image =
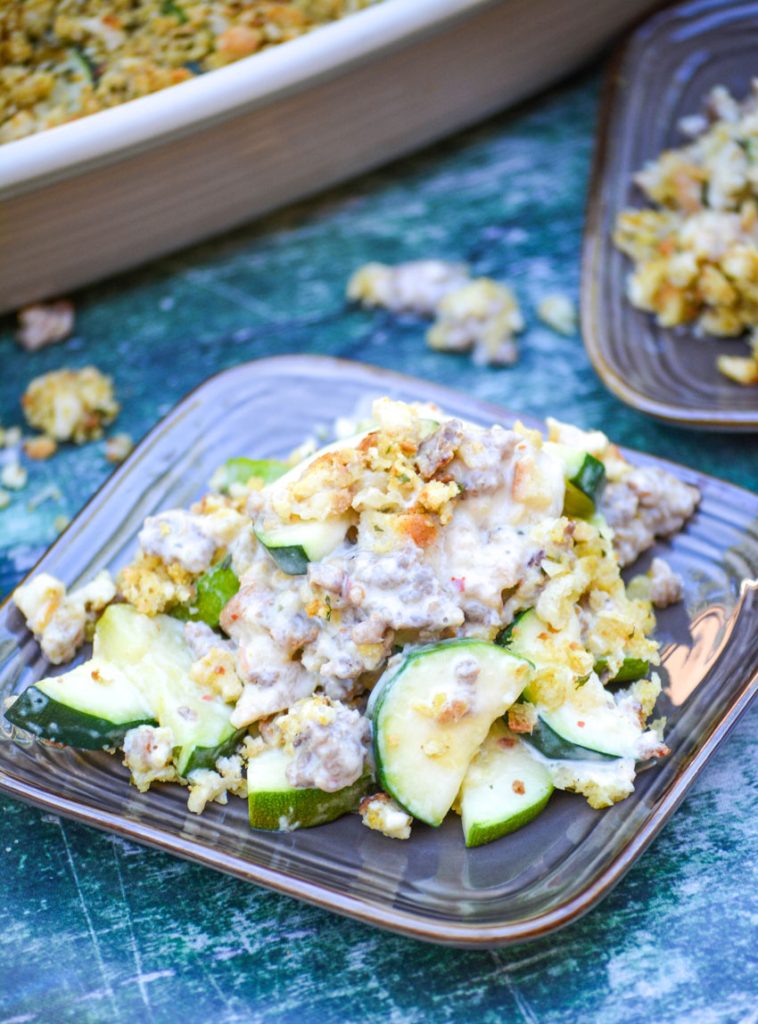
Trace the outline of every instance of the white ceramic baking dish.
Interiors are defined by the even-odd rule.
[[[0,147],[0,311],[64,292],[207,237],[415,149],[522,98],[577,67],[626,24],[654,5],[654,0],[387,0],[380,4],[293,41],[163,91]]]

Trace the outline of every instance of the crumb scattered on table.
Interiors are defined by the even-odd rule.
[[[32,380],[21,400],[23,411],[30,425],[42,431],[49,437],[59,442],[72,441],[78,444],[101,437],[105,426],[112,423],[121,408],[115,398],[112,380],[92,365],[79,370],[66,369],[50,372]]]
[[[350,278],[347,288],[347,297],[368,307],[381,307],[396,313],[411,313],[422,316],[434,316],[441,300],[447,293],[460,287],[470,280],[468,268],[463,264],[434,259],[410,261],[392,266],[380,263],[369,263],[359,268]]]
[[[576,306],[570,296],[562,293],[551,293],[544,296],[537,305],[537,316],[548,326],[560,334],[570,336],[576,332],[577,324]]]
[[[57,442],[52,438],[42,434],[41,436],[30,438],[24,442],[24,452],[31,460],[45,460],[54,455],[57,450]]]
[[[21,443],[22,434],[19,427],[11,427],[6,429],[0,428],[0,447],[7,448],[12,448],[17,446]]]
[[[426,335],[430,348],[443,351],[473,351],[473,362],[482,365],[511,365],[517,360],[518,354],[514,335],[523,329],[524,321],[514,294],[508,287],[487,278],[478,278],[445,295],[437,307],[437,319]]]
[[[358,269],[351,277],[347,289],[347,297],[368,307],[381,307],[397,313],[407,313],[436,318],[426,337],[430,348],[442,351],[473,351],[474,363],[506,366],[516,361],[518,354],[514,335],[523,329],[524,323],[515,295],[507,286],[488,278],[471,278],[465,264],[430,259],[407,262],[393,266],[372,262]]]
[[[68,337],[73,331],[75,316],[73,304],[68,300],[61,300],[45,303],[36,303],[23,308],[18,313],[18,327],[16,336],[19,346],[28,351],[36,351],[47,346],[61,341]]]
[[[118,464],[124,461],[134,448],[134,443],[130,435],[126,433],[119,433],[113,435],[106,440],[105,445],[105,451],[106,459],[110,462]]]
[[[11,490],[21,490],[26,486],[28,475],[27,470],[17,461],[12,461],[3,466],[0,472],[0,483],[2,487]]]

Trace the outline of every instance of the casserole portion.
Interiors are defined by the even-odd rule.
[[[653,606],[679,598],[680,582],[662,562],[626,587],[619,571],[660,538],[679,531],[697,507],[698,491],[662,470],[631,466],[604,435],[549,421],[548,439],[524,426],[483,428],[445,415],[438,407],[379,399],[365,422],[340,423],[340,439],[320,449],[306,443],[287,463],[237,458],[218,470],[210,493],[188,510],[172,509],[145,520],[136,557],[118,576],[119,597],[97,621],[93,660],[23,692],[5,713],[14,724],[55,742],[123,749],[134,782],[143,790],[156,780],[189,785],[189,809],[200,812],[208,801],[226,802],[228,792],[248,796],[252,827],[287,829],[319,824],[359,807],[366,825],[405,839],[413,818],[436,827],[451,810],[462,814],[466,843],[478,846],[525,824],[544,808],[554,787],[581,792],[593,807],[605,807],[631,794],[638,764],[665,755],[661,721],[648,724],[659,692]],[[41,640],[58,607],[35,608],[28,597],[34,581],[17,591],[16,602]]]

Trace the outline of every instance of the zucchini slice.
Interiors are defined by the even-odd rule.
[[[234,457],[225,461],[213,475],[210,483],[214,489],[226,494],[234,484],[245,485],[252,478],[260,479],[264,485],[271,483],[284,475],[289,470],[289,466],[280,460],[270,459],[257,460],[244,457]]]
[[[606,683],[617,684],[634,682],[648,676],[650,669],[649,661],[644,659],[629,657],[625,657],[620,668],[614,677],[607,681]],[[607,659],[601,658],[594,664],[594,671],[600,676],[607,671],[608,665]]]
[[[184,775],[197,768],[211,766],[219,756],[223,756],[232,750],[242,734],[231,725],[230,718],[232,707],[209,691],[205,692],[188,677],[193,657],[184,639],[182,623],[167,615],[149,617],[141,614],[128,605],[111,605],[98,622],[96,633],[96,650],[117,665],[147,693],[159,725],[172,728],[175,744],[174,760],[179,774]]]
[[[580,749],[582,753],[567,759],[587,759],[585,752],[592,752],[610,757],[628,757],[635,758],[641,733],[639,725],[621,711],[616,705],[595,707],[590,710],[580,710],[568,701],[553,711],[538,707],[538,714],[543,724],[564,741]]]
[[[417,819],[438,827],[453,804],[471,760],[488,734],[491,724],[515,702],[528,680],[529,664],[493,643],[471,639],[445,641],[409,652],[399,664],[388,669],[374,688],[367,713],[373,721],[374,752],[380,786]]]
[[[172,616],[183,621],[202,621],[214,629],[219,626],[221,612],[227,603],[239,590],[239,580],[231,567],[231,560],[227,558],[201,575],[196,584],[196,597],[191,605],[178,605],[169,610]]]
[[[554,661],[547,646],[546,635],[550,628],[538,616],[535,609],[529,608],[518,613],[509,626],[498,634],[497,643],[516,656],[525,660],[534,668]]]
[[[338,517],[321,522],[309,521],[280,525],[268,530],[259,528],[255,531],[258,539],[268,551],[281,570],[290,575],[303,575],[307,572],[308,562],[319,561],[343,542],[351,523],[350,517]]]
[[[585,711],[577,709],[571,702],[566,702],[557,709],[549,710],[535,701],[540,721],[531,736],[523,737],[550,759],[591,760],[593,752],[601,758],[633,757],[641,733],[638,725],[615,706],[598,706]],[[518,616],[499,637],[509,651],[538,667],[551,663],[549,650],[543,635],[548,628],[532,608]],[[638,659],[627,659],[621,669],[629,663],[629,670],[641,667]],[[528,699],[534,699],[527,685],[524,696]]]
[[[176,745],[174,757],[178,772],[183,775],[197,768],[211,766],[217,758],[231,752],[242,734],[230,724],[231,707],[210,691],[205,691],[188,677],[193,658],[184,640],[182,623],[166,615],[147,617],[126,604],[111,605],[99,619],[95,632],[93,658],[62,676],[44,679],[25,691],[5,714],[9,720],[43,738],[81,749],[97,749],[119,745],[128,730],[140,724],[158,724],[172,728]]]
[[[352,785],[331,793],[314,788],[293,788],[287,780],[286,771],[290,759],[282,748],[272,748],[263,752],[249,761],[247,771],[249,819],[250,826],[255,829],[286,831],[317,826],[336,819],[356,809],[362,797],[370,791],[372,784],[370,774],[365,774]]]
[[[522,735],[524,742],[531,746],[549,760],[609,761],[617,759],[617,755],[604,753],[569,741],[548,725],[544,718],[540,717],[537,722],[531,734]]]
[[[547,769],[531,756],[524,744],[500,722],[495,722],[482,746],[469,766],[461,787],[459,803],[466,846],[473,847],[486,844],[522,827],[535,818],[547,803],[554,789]]]
[[[588,453],[568,446],[551,442],[546,442],[543,449],[557,457],[563,465],[566,484],[563,515],[576,518],[589,518],[594,514],[605,483],[605,468],[603,463]]]
[[[122,741],[127,731],[140,725],[157,724],[151,707],[139,688],[112,664],[94,658],[62,675],[41,680],[24,691],[4,714],[11,723],[39,737],[81,749],[103,749],[117,747]]]

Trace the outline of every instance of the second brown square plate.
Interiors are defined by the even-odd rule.
[[[698,0],[661,11],[636,31],[612,67],[607,80],[585,230],[582,279],[582,327],[586,347],[592,363],[606,386],[630,406],[677,425],[736,430],[758,430],[758,386],[738,386],[719,373],[715,366],[718,354],[747,355],[745,340],[698,337],[693,328],[660,328],[651,315],[636,309],[626,300],[625,283],[631,264],[613,245],[612,234],[617,213],[628,206],[643,206],[643,197],[632,181],[633,174],[663,150],[686,142],[676,126],[682,116],[699,112],[704,99],[714,85],[724,84],[739,98],[748,95],[752,77],[758,75],[758,3],[747,0]]]

